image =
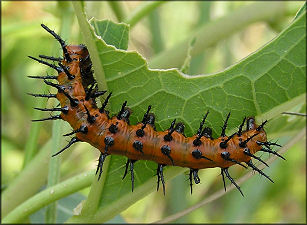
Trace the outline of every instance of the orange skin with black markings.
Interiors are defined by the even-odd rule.
[[[151,160],[161,164],[200,169],[217,167],[226,168],[236,164],[233,162],[227,161],[221,157],[221,153],[226,151],[230,153],[231,158],[239,162],[248,162],[252,158],[243,153],[244,148],[239,146],[240,141],[245,140],[255,134],[260,133],[248,142],[246,147],[250,149],[252,155],[262,148],[255,141],[265,142],[267,138],[264,130],[256,131],[257,125],[253,123],[253,128],[243,132],[241,136],[235,135],[232,138],[227,144],[227,148],[221,148],[220,143],[227,139],[227,136],[215,139],[211,139],[204,136],[200,138],[201,146],[194,146],[193,142],[198,136],[186,137],[182,134],[176,131],[172,132],[172,141],[165,141],[164,136],[170,131],[155,131],[153,127],[149,124],[143,129],[145,134],[143,137],[138,137],[135,132],[142,127],[142,123],[135,125],[130,125],[123,119],[120,120],[115,116],[109,119],[107,113],[100,113],[95,102],[90,99],[86,102],[85,98],[86,92],[82,84],[82,79],[80,69],[80,61],[89,55],[85,46],[73,45],[66,48],[72,59],[71,63],[63,59],[62,64],[69,67],[68,71],[76,77],[70,81],[64,71],[58,74],[58,83],[65,86],[65,91],[71,96],[81,102],[75,107],[71,107],[69,99],[62,93],[57,93],[57,97],[62,107],[69,106],[69,110],[67,114],[61,113],[61,118],[69,123],[75,131],[82,125],[86,124],[88,130],[87,134],[80,133],[76,133],[76,137],[80,140],[88,143],[105,153],[105,145],[104,140],[106,136],[114,138],[114,144],[107,149],[107,153],[111,155],[113,154],[122,155],[134,160]],[[174,165],[169,157],[162,153],[161,148],[164,145],[168,145],[171,150],[170,155],[173,160]],[[212,161],[203,158],[197,159],[193,156],[191,152],[198,148],[202,155],[212,160]],[[91,125],[87,120],[87,116],[85,106],[89,110],[90,114],[95,117],[95,122]],[[142,152],[135,149],[133,146],[134,141],[140,141],[143,145]],[[108,130],[111,124],[116,124],[118,129],[116,133],[112,133]]]
[[[58,62],[57,66],[46,61],[29,56],[31,58],[54,69],[58,72],[58,76],[29,76],[30,78],[43,79],[47,85],[57,88],[58,94],[28,94],[35,97],[56,98],[60,101],[61,108],[34,108],[41,111],[60,111],[62,114],[32,121],[40,121],[62,119],[68,122],[74,130],[63,136],[69,136],[75,134],[66,146],[52,156],[58,155],[78,141],[86,142],[97,148],[101,153],[99,157],[96,173],[100,179],[105,158],[109,155],[122,155],[128,157],[123,178],[127,175],[129,166],[133,192],[134,187],[134,163],[138,160],[150,160],[158,163],[156,174],[158,179],[157,190],[161,181],[163,187],[163,191],[165,195],[165,184],[163,170],[164,165],[178,166],[190,168],[189,180],[192,194],[193,179],[195,184],[200,183],[197,170],[207,168],[220,167],[225,190],[225,175],[243,196],[242,191],[229,174],[228,168],[236,163],[247,168],[242,162],[273,182],[271,178],[253,164],[251,158],[255,159],[268,166],[264,161],[254,155],[258,151],[272,153],[285,160],[286,159],[270,148],[271,144],[282,147],[278,143],[268,142],[263,127],[267,121],[263,122],[260,126],[256,125],[254,118],[244,118],[238,132],[228,137],[224,135],[230,114],[229,112],[223,126],[221,137],[214,140],[211,136],[212,130],[207,127],[203,128],[208,112],[204,117],[196,134],[191,137],[187,137],[183,134],[184,124],[172,122],[170,128],[164,131],[156,131],[154,123],[155,118],[153,114],[149,112],[152,106],[149,106],[141,122],[135,125],[129,125],[129,117],[132,111],[126,107],[127,101],[124,102],[118,114],[110,118],[108,113],[105,109],[112,93],[111,92],[102,104],[101,108],[97,107],[95,98],[105,94],[105,91],[99,91],[93,75],[92,64],[88,50],[85,45],[67,45],[63,39],[45,25],[40,25],[59,42],[63,50],[63,59],[55,57],[40,55],[40,58]],[[47,81],[45,79],[57,79],[58,84]],[[241,130],[246,120],[246,131]]]
[[[69,80],[64,72],[59,73],[58,80],[59,84],[65,86],[68,93],[74,98],[83,104],[79,104],[75,107],[71,107],[69,100],[63,93],[58,93],[57,97],[60,102],[62,107],[69,106],[69,112],[66,114],[61,114],[62,119],[66,121],[72,126],[74,130],[78,129],[82,124],[86,124],[88,128],[88,134],[78,133],[75,136],[82,141],[87,142],[97,148],[104,154],[105,148],[104,137],[109,136],[114,138],[114,145],[108,147],[108,154],[126,155],[129,159],[138,160],[151,160],[160,164],[173,165],[171,159],[161,152],[162,145],[168,145],[171,150],[170,155],[173,160],[175,166],[187,167],[197,169],[217,167],[225,168],[234,165],[234,162],[227,161],[221,157],[221,152],[228,151],[233,159],[239,162],[247,162],[252,158],[242,153],[244,149],[239,146],[240,140],[245,140],[256,133],[260,133],[247,143],[247,146],[253,155],[262,148],[255,142],[258,141],[266,142],[266,134],[264,130],[256,131],[257,126],[255,123],[253,129],[243,132],[239,138],[236,134],[228,143],[226,149],[220,147],[220,143],[227,139],[227,136],[218,138],[213,140],[206,137],[201,137],[201,146],[194,146],[193,141],[197,138],[197,134],[191,137],[184,137],[184,135],[175,131],[173,132],[171,141],[165,141],[164,137],[170,130],[162,131],[155,131],[151,125],[147,124],[144,130],[145,135],[141,137],[136,136],[136,131],[142,127],[142,123],[135,125],[129,125],[124,119],[120,120],[115,116],[109,119],[106,113],[100,113],[95,103],[91,99],[85,102],[85,97],[86,93],[82,84],[79,61],[88,55],[87,50],[85,51],[83,46],[67,46],[67,49],[72,59],[69,63],[63,59],[62,64],[69,67],[69,72],[75,75],[75,79]],[[197,159],[192,156],[192,150],[199,149],[202,155],[212,160],[202,159]],[[133,142],[137,140],[143,143],[143,153],[133,148]],[[90,124],[87,120],[86,110],[84,104],[92,116],[96,115],[94,124]],[[117,124],[118,131],[114,134],[107,130],[111,124]]]

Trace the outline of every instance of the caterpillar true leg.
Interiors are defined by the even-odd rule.
[[[95,175],[96,174],[97,175],[98,170],[99,172],[98,181],[100,178],[102,173],[102,169],[105,158],[109,155],[106,153],[100,153],[99,160],[98,158],[98,163],[96,171]]]
[[[126,176],[128,171],[128,167],[130,167],[131,177],[132,189],[132,193],[134,189],[134,163],[138,160],[134,160],[128,159],[125,166],[125,170],[124,175],[122,179],[124,179]]]
[[[159,190],[159,186],[160,180],[161,180],[163,188],[163,193],[165,196],[165,184],[163,172],[163,167],[166,165],[164,164],[158,164],[157,171],[158,180],[157,183],[157,191]]]

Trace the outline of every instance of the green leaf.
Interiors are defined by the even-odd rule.
[[[96,41],[105,75],[108,90],[114,93],[111,99],[111,112],[116,113],[125,99],[134,112],[131,117],[132,124],[140,121],[149,104],[153,106],[153,110],[157,118],[157,130],[166,129],[174,118],[184,121],[187,125],[186,130],[187,135],[194,134],[204,113],[209,109],[210,113],[208,119],[209,124],[213,127],[214,133],[218,134],[222,120],[229,111],[233,113],[229,123],[231,128],[239,124],[245,115],[254,116],[259,116],[270,111],[275,107],[305,93],[305,66],[306,68],[304,16],[283,32],[269,44],[239,63],[217,74],[188,77],[182,74],[177,69],[163,70],[149,70],[146,61],[140,55],[135,52],[120,51],[111,46],[107,46],[103,41]]]
[[[191,77],[181,73],[177,69],[161,70],[152,70],[148,68],[146,60],[136,52],[118,49],[120,42],[115,41],[112,47],[98,37],[103,36],[108,40],[108,33],[98,27],[106,27],[107,21],[90,20],[96,28],[89,27],[83,22],[84,18],[78,17],[85,33],[91,30],[90,50],[92,59],[98,56],[93,62],[99,61],[103,74],[95,74],[97,78],[104,75],[105,83],[99,83],[101,88],[106,88],[114,93],[110,103],[110,111],[114,114],[119,111],[123,102],[127,99],[129,107],[134,111],[130,118],[131,124],[135,124],[142,119],[148,105],[153,105],[152,111],[156,114],[156,126],[158,131],[167,129],[173,119],[184,122],[186,127],[185,134],[189,136],[193,135],[197,129],[202,118],[206,111],[210,111],[206,124],[213,129],[214,135],[218,136],[221,131],[220,128],[227,113],[231,110],[231,116],[229,120],[228,132],[240,124],[244,116],[256,116],[257,120],[272,119],[280,116],[281,112],[289,109],[305,98],[306,86],[306,20],[304,11],[299,17],[274,39],[257,51],[238,63],[218,73]],[[112,156],[108,170],[102,173],[106,173],[103,187],[95,195],[98,205],[80,216],[74,216],[70,222],[105,222],[138,200],[156,189],[155,163],[148,161],[140,161],[135,164],[135,189],[132,194],[129,174],[122,182],[121,178],[124,171],[125,157],[119,156]],[[165,170],[165,178],[168,180],[185,170],[184,168],[172,167]],[[125,36],[124,30],[114,25],[112,33]],[[92,50],[96,51],[94,56]]]
[[[107,20],[103,23],[99,23],[98,24],[96,20],[91,20],[90,22],[93,27],[94,27],[95,31],[95,33],[99,35],[108,45],[112,45],[119,49],[125,50],[128,48],[128,44],[129,36],[128,38],[129,27],[125,24],[117,24],[109,20]]]

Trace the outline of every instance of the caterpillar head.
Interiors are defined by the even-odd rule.
[[[87,56],[88,58],[89,56],[89,54],[87,49],[85,45],[68,45],[64,48],[66,48],[68,53],[70,56],[72,60],[81,59],[85,60]]]

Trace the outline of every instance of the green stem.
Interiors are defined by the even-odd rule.
[[[199,17],[197,23],[197,27],[198,27],[207,23],[210,21],[210,14],[211,8],[213,3],[208,1],[203,1],[205,2],[197,2],[199,10]]]
[[[97,180],[99,179],[94,179],[90,192],[87,199],[81,212],[81,216],[85,215],[86,216],[91,215],[97,212],[99,206],[100,200],[101,199],[96,197],[99,196],[101,196],[107,176],[108,172],[109,165],[111,158],[111,156],[107,156],[109,157],[104,161],[103,169],[102,167],[103,172],[99,181]]]
[[[99,205],[99,200],[101,199],[97,199],[97,195],[101,192],[102,192],[106,178],[107,171],[109,166],[109,162],[111,157],[110,155],[105,161],[104,163],[103,170],[104,172],[100,180],[93,183],[92,187],[87,200],[84,205],[84,207],[81,213],[87,215],[96,212]],[[87,24],[86,16],[85,15],[82,11],[81,5],[77,2],[73,2],[74,7],[80,26],[84,32],[84,36],[90,37],[92,36],[89,29],[89,24]],[[99,67],[99,69],[103,71],[103,68],[100,61],[99,60],[98,52],[96,47],[92,40],[92,39],[89,38],[87,42],[89,46],[89,50],[90,50],[92,55],[93,51],[96,55],[97,56],[92,56],[93,62],[96,58],[97,59]],[[104,79],[105,85],[104,83],[104,87],[108,87]],[[100,74],[101,75],[96,78],[101,77],[105,77]],[[94,68],[96,73],[97,75],[97,71],[96,68]],[[95,66],[96,62],[92,64]]]
[[[65,40],[69,39],[72,23],[73,25],[73,16],[71,8],[70,2],[58,2],[57,7],[60,12],[61,27],[60,36]],[[51,159],[49,164],[47,188],[55,185],[59,182],[60,176],[60,161],[61,157],[55,157]],[[52,143],[54,143],[50,151],[52,155],[56,153],[60,148],[60,144],[62,143],[63,139],[61,135],[62,134],[63,126],[64,125],[63,121],[53,121],[52,136]],[[45,223],[56,223],[57,209],[57,201],[47,206],[46,210]]]
[[[2,142],[6,142],[10,144],[10,145],[16,149],[23,149],[24,146],[23,143],[17,143],[16,139],[8,134],[2,133],[1,136],[1,140]],[[5,126],[4,124],[3,126]]]
[[[35,156],[37,152],[38,148],[37,147],[37,143],[40,132],[40,131],[42,124],[43,123],[39,123],[33,122],[31,125],[29,136],[26,143],[25,148],[25,156],[23,164],[23,168],[25,168],[31,161]],[[44,108],[45,105],[46,107],[46,99],[42,98],[38,98],[40,99],[36,99],[36,107],[40,108]],[[41,111],[35,110],[34,109],[33,118],[41,118],[43,114]],[[45,85],[43,88],[42,93],[45,93],[49,90],[49,86]]]
[[[104,223],[111,219],[140,199],[143,198],[153,191],[155,191],[153,187],[156,185],[156,177],[153,178],[144,183],[143,183],[141,187],[136,187],[132,193],[127,194],[116,201],[114,201],[107,206],[108,207],[103,207],[99,208],[94,212],[95,214],[91,214],[76,216],[71,217],[66,223]],[[168,178],[168,180],[172,179],[180,173],[182,173],[188,169],[186,168],[174,167],[168,169],[164,171],[164,176]]]
[[[142,18],[148,14],[156,8],[161,4],[167,2],[165,1],[151,1],[149,2],[145,2],[143,3],[138,7],[125,19],[124,20],[125,23],[130,24],[130,28],[131,28],[139,22]]]
[[[122,3],[118,1],[107,1],[112,9],[116,17],[119,22],[123,21],[123,18],[127,17],[126,16],[122,6]]]
[[[198,5],[199,16],[196,27],[198,28],[209,22],[210,22],[210,13],[212,5],[212,3],[208,1],[201,1],[197,3]],[[192,58],[190,64],[190,71],[189,69],[190,75],[199,74],[203,73],[205,68],[206,68],[206,55],[208,55],[204,52],[203,52],[198,55],[193,57]]]
[[[17,207],[2,220],[2,223],[17,223],[21,221],[25,218],[38,210],[43,207],[59,199],[69,195],[82,189],[89,186],[91,183],[94,175],[94,171],[89,171],[84,173],[83,173],[73,177],[54,186],[48,188],[29,199]]]
[[[50,160],[50,161],[48,169],[48,178],[47,187],[51,187],[58,183],[60,176],[60,157],[55,157]],[[61,141],[61,137],[63,122],[61,121],[55,121],[53,122],[52,135],[52,143],[54,143],[49,151],[53,154],[57,152],[59,148]],[[56,209],[57,205],[56,202],[52,204],[50,204],[46,209],[45,223],[55,223],[56,221]]]
[[[213,45],[229,36],[234,33],[253,23],[261,21],[269,21],[281,15],[285,14],[285,2],[256,2],[242,7],[225,16],[221,18],[204,25],[198,29],[195,33],[190,35],[189,37],[194,36],[196,37],[196,42],[191,54],[193,56],[197,55],[203,52],[205,48]],[[190,38],[187,39],[177,44],[172,48],[161,53],[151,60],[149,64],[151,68],[180,68],[184,61],[189,44]]]
[[[156,54],[164,50],[164,44],[161,33],[160,19],[159,12],[160,11],[154,10],[149,14],[148,21],[149,19],[149,27],[151,31],[151,41],[154,54]]]
[[[73,1],[72,3],[74,8],[77,19],[85,41],[86,45],[87,46],[91,56],[91,60],[93,61],[93,65],[95,73],[95,74],[99,74],[99,76],[96,76],[97,82],[98,83],[102,85],[101,89],[107,90],[107,84],[105,78],[104,71],[101,63],[99,59],[99,54],[96,46],[94,41],[94,38],[90,30],[90,24],[89,26],[84,10],[83,12],[82,2],[78,1]]]
[[[21,172],[18,176],[9,186],[3,193],[1,202],[2,206],[6,206],[1,208],[1,213],[3,217],[9,213],[13,209],[38,191],[44,183],[45,183],[48,171],[46,168],[48,168],[50,156],[50,152],[48,150],[51,146],[51,139],[45,145],[27,166]],[[31,185],[28,183],[31,182]]]

